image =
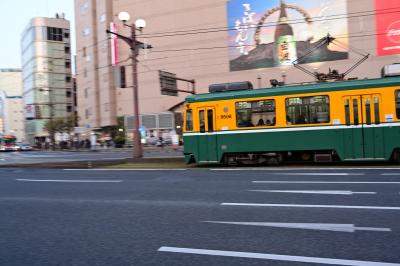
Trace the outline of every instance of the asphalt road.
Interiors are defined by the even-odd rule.
[[[96,152],[88,151],[35,151],[11,152],[0,152],[0,165],[17,164],[26,164],[59,162],[80,161],[85,161],[90,160],[94,161],[105,160],[114,160],[132,158],[132,151],[128,150],[100,150]],[[183,157],[182,151],[174,151],[170,149],[154,149],[150,150],[144,150],[144,158],[165,157],[175,157],[179,156]]]
[[[0,171],[0,265],[169,265],[173,266],[222,265],[271,265],[275,266],[338,265],[381,266],[400,265],[400,169],[271,169],[258,168],[254,171],[241,168],[230,170],[217,169],[128,171],[76,170],[44,170],[4,169]]]

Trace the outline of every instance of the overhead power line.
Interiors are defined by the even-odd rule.
[[[363,11],[350,13],[330,15],[328,16],[318,16],[312,18],[312,22],[315,22],[345,19],[353,18],[357,18],[375,15],[389,14],[396,13],[400,13],[400,5],[399,7],[375,10]],[[198,34],[212,33],[219,32],[236,30],[236,27],[215,27],[213,28],[207,28],[187,30],[175,31],[164,32],[156,33],[142,34],[141,37],[153,38],[164,37],[169,37],[189,35]],[[288,24],[301,24],[308,23],[303,19],[296,19],[292,20],[288,20]],[[277,22],[269,22],[265,23],[260,27],[264,28],[269,27],[275,27],[277,24]],[[386,10],[390,12],[382,12]],[[256,29],[256,26],[252,27]]]
[[[176,37],[180,36],[202,34],[222,32],[235,30],[235,28],[229,27],[209,27],[211,28],[192,29],[188,30],[168,31],[155,33],[143,34],[137,37],[147,38],[170,37]],[[378,15],[391,14],[396,13],[400,13],[400,4],[399,7],[382,9],[363,11],[355,12],[351,12],[343,14],[337,14],[328,16],[318,17],[313,17],[313,22],[318,21],[323,21],[330,20],[328,21],[344,19],[357,18]],[[107,38],[93,43],[84,48],[89,48],[99,45],[111,39]],[[301,24],[308,23],[303,20],[296,19],[287,21],[291,24]],[[275,21],[274,23],[270,22],[271,23],[264,23],[261,27],[265,28],[270,27],[274,27],[278,24]],[[76,51],[78,52],[82,52],[83,48]]]

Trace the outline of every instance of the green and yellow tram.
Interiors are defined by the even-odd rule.
[[[229,84],[224,84],[221,92],[217,92],[187,96],[184,107],[184,155],[187,163],[275,163],[294,158],[306,161],[320,161],[389,160],[400,161],[400,77],[389,77],[385,78],[344,81],[285,86],[253,90],[249,89],[247,83],[243,83],[243,90],[238,90],[237,84],[230,89]]]

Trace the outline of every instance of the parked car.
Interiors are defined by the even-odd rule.
[[[16,147],[15,149],[19,151],[32,151],[33,149],[31,145],[29,144],[22,143],[18,143],[17,142]]]

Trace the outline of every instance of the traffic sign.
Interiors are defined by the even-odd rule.
[[[164,71],[159,70],[159,77],[160,81],[161,93],[163,95],[176,96],[178,95],[177,84],[176,74]]]

